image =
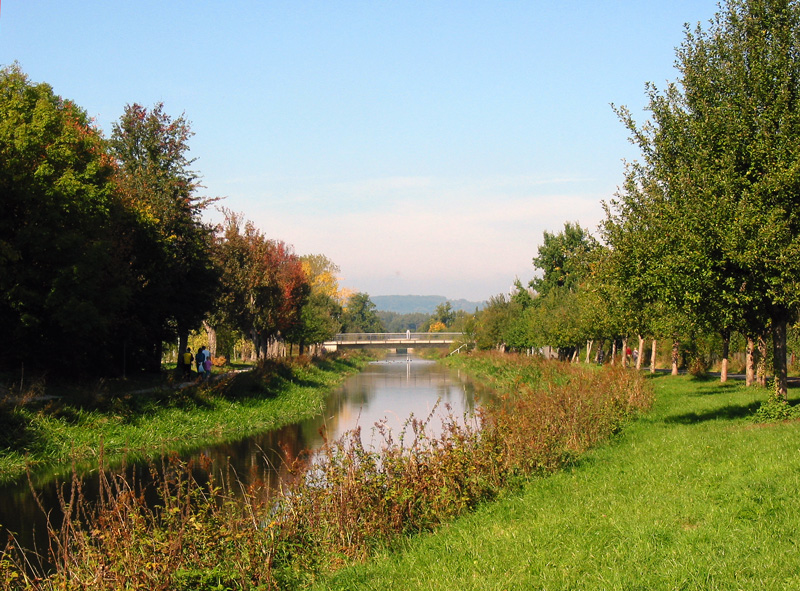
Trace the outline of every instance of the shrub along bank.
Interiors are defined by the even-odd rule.
[[[256,484],[239,496],[233,483],[213,483],[207,488],[198,487],[188,470],[175,465],[159,488],[160,510],[146,508],[132,484],[108,475],[104,503],[92,512],[72,511],[77,516],[59,535],[54,554],[55,571],[47,575],[47,589],[73,589],[90,580],[94,589],[249,589],[298,588],[313,584],[320,576],[396,545],[410,534],[426,532],[518,486],[530,476],[548,473],[578,458],[586,450],[618,430],[624,421],[650,405],[650,390],[635,372],[559,364],[513,356],[479,355],[450,361],[495,381],[499,400],[482,414],[478,425],[453,416],[436,437],[427,435],[427,421],[410,419],[401,435],[385,432],[380,451],[363,448],[357,431],[327,445],[318,453],[314,464],[300,463],[293,465],[296,480],[270,499]],[[0,582],[16,589],[38,588],[20,567],[21,558],[9,549],[0,560]]]
[[[244,437],[298,421],[321,412],[324,396],[347,375],[362,370],[368,358],[357,355],[346,355],[311,361],[305,358],[276,362],[264,362],[250,371],[224,374],[210,383],[200,383],[180,389],[170,384],[124,392],[111,393],[108,388],[100,387],[62,398],[50,396],[51,390],[35,387],[21,398],[7,397],[0,401],[0,481],[7,482],[19,478],[28,468],[37,474],[47,471],[70,469],[70,464],[89,466],[97,465],[101,450],[105,464],[112,464],[126,457],[152,458],[169,451],[180,451]]]

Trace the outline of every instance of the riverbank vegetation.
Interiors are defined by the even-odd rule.
[[[173,463],[158,489],[157,509],[146,507],[136,484],[108,475],[99,507],[82,506],[78,486],[64,503],[71,521],[53,534],[53,561],[57,568],[38,584],[26,576],[22,561],[9,546],[0,563],[0,581],[12,589],[74,589],[91,580],[93,589],[189,589],[206,588],[243,589],[296,588],[309,585],[328,572],[395,546],[406,536],[430,531],[486,502],[517,489],[531,477],[543,476],[577,461],[585,451],[611,435],[651,404],[651,394],[640,375],[620,368],[598,368],[550,363],[534,358],[485,354],[451,361],[459,367],[487,377],[498,390],[497,402],[486,409],[477,424],[452,416],[438,437],[427,435],[427,418],[410,418],[403,434],[393,434],[376,425],[377,448],[364,447],[357,431],[328,443],[315,456],[291,462],[289,467],[296,478],[272,496],[256,483],[243,492],[234,482],[212,482],[211,488],[202,488],[191,478],[191,469]]]
[[[566,223],[561,231],[546,232],[533,262],[539,272],[527,286],[518,281],[515,294],[494,297],[478,319],[474,334],[479,347],[554,353],[563,359],[671,367],[675,374],[681,367],[700,376],[714,366],[724,382],[733,361],[749,383],[765,385],[771,371],[776,391],[774,403],[786,405],[789,372],[797,371],[800,256],[800,175],[796,174],[800,138],[800,5],[792,2],[726,0],[706,26],[686,27],[684,40],[676,52],[677,79],[662,88],[646,85],[648,120],[637,122],[627,107],[616,110],[642,157],[630,163],[618,194],[604,204],[606,214],[597,239],[577,223]]]
[[[273,429],[319,414],[326,394],[347,375],[362,369],[367,359],[364,355],[338,355],[318,359],[298,358],[262,362],[246,371],[223,373],[210,382],[176,383],[169,381],[139,389],[121,389],[119,384],[100,383],[63,396],[52,396],[64,391],[55,386],[49,389],[33,386],[25,396],[4,400],[0,406],[0,481],[16,480],[28,470],[35,476],[41,473],[68,470],[71,463],[80,467],[97,466],[101,452],[107,465],[118,463],[123,459],[155,458],[169,451],[182,451],[213,443],[229,441]]]
[[[771,392],[766,388],[745,386],[741,381],[722,384],[712,379],[657,374],[646,378],[656,394],[652,410],[622,430],[611,442],[589,451],[578,461],[546,478],[531,480],[520,489],[431,534],[406,540],[392,551],[383,552],[364,564],[344,569],[313,587],[317,591],[370,589],[415,590],[547,589],[552,591],[630,589],[797,589],[800,566],[795,534],[800,526],[800,453],[800,430],[797,422],[755,423],[752,415]],[[791,404],[800,402],[796,388],[789,388]]]

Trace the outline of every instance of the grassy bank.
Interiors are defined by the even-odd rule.
[[[10,546],[0,557],[0,582],[13,589],[76,589],[90,580],[92,589],[137,589],[160,590],[304,588],[345,565],[361,561],[447,524],[492,500],[506,496],[532,475],[545,475],[569,463],[613,433],[650,403],[649,390],[634,372],[549,363],[515,356],[481,356],[476,359],[510,378],[497,381],[499,399],[483,415],[479,426],[452,416],[436,438],[427,435],[425,421],[410,420],[405,433],[395,439],[388,432],[379,451],[363,449],[357,431],[324,445],[313,466],[296,462],[289,470],[298,477],[270,497],[256,484],[243,491],[233,483],[196,484],[189,466],[171,465],[158,486],[159,503],[146,505],[135,484],[109,474],[103,482],[102,504],[94,508],[81,505],[80,495],[65,500],[64,510],[74,516],[60,532],[53,532],[55,569],[40,583],[25,578],[22,558]]]
[[[349,356],[314,362],[266,363],[249,372],[228,374],[211,383],[176,389],[170,385],[141,388],[133,384],[128,389],[99,387],[58,397],[51,396],[57,389],[38,389],[20,401],[7,399],[0,406],[0,481],[9,481],[20,477],[28,467],[38,474],[70,468],[71,463],[90,466],[97,462],[102,446],[105,463],[112,464],[126,456],[142,458],[153,457],[168,451],[181,451],[218,442],[232,440],[279,427],[312,416],[321,411],[325,394],[346,376],[361,369],[367,360],[363,357]]]
[[[588,452],[571,468],[527,483],[522,490],[450,524],[435,533],[407,540],[402,550],[385,553],[363,565],[346,569],[314,589],[438,589],[657,590],[800,589],[800,552],[796,535],[800,528],[800,423],[792,422],[756,425],[751,415],[767,395],[767,391],[687,377],[658,376],[651,379],[657,397],[652,411],[624,429],[611,443]],[[501,384],[516,379],[504,369],[490,369]],[[797,393],[790,390],[790,397],[797,403]]]

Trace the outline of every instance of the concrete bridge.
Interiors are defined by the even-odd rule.
[[[325,349],[332,351],[345,348],[382,348],[403,349],[436,347],[447,348],[463,337],[462,333],[435,332],[426,333],[403,332],[405,333],[339,333],[331,340],[324,343]]]

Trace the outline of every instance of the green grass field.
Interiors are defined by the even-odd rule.
[[[709,590],[800,589],[800,422],[757,425],[750,418],[768,391],[744,387],[740,382],[726,384],[665,375],[652,378],[657,400],[652,410],[606,444],[586,454],[576,465],[548,477],[532,480],[524,488],[451,523],[432,534],[412,538],[363,565],[343,569],[314,589],[414,589],[437,590],[474,589],[613,590],[696,589]]]

